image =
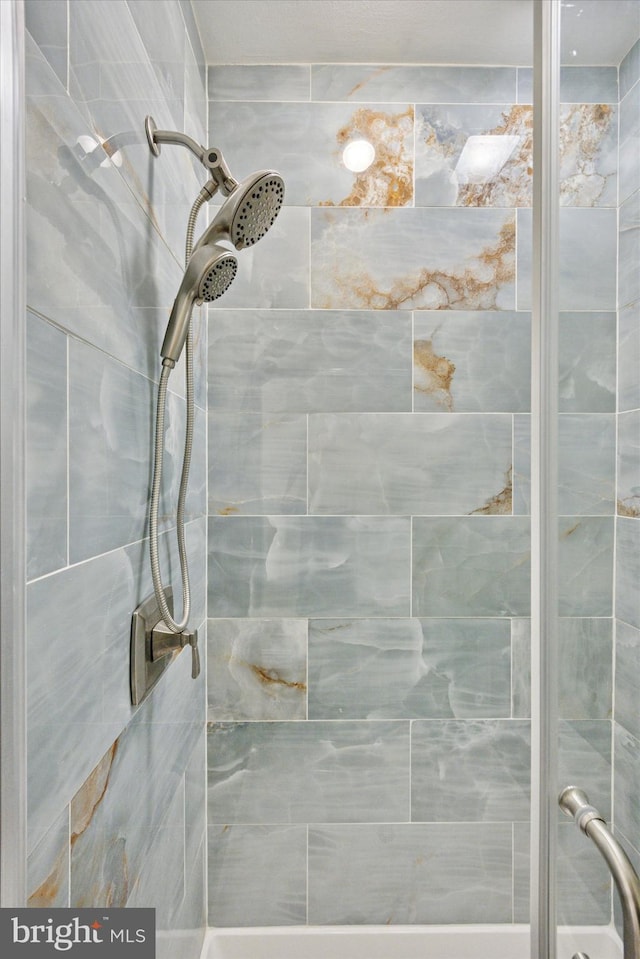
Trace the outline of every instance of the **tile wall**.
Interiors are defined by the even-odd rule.
[[[616,615],[614,742],[614,787],[616,832],[636,866],[640,870],[640,711],[640,594],[638,590],[640,575],[640,42],[637,42],[620,66],[620,99],[619,279],[618,430],[617,472]]]
[[[198,957],[205,924],[205,678],[192,682],[188,654],[177,658],[149,699],[133,709],[129,692],[129,636],[131,612],[152,591],[147,556],[147,506],[160,341],[181,275],[187,214],[203,180],[185,151],[165,149],[157,160],[151,156],[144,134],[144,115],[151,113],[159,126],[187,131],[198,140],[206,141],[205,67],[190,5],[172,0],[27,0],[28,402],[27,430],[28,572],[27,577],[29,902],[35,906],[153,906],[157,909],[158,957]],[[206,345],[203,318],[196,316],[197,431],[187,525],[196,618],[205,634]],[[170,383],[161,548],[165,574],[178,575],[172,530],[185,415],[181,364]],[[99,144],[114,137],[107,152]]]
[[[531,70],[478,67],[297,65],[209,67],[209,133],[239,179],[256,169],[275,168],[286,180],[285,208],[267,238],[239,257],[239,278],[209,318],[208,391],[208,777],[209,923],[231,925],[524,921],[528,920],[530,485]],[[618,71],[614,68],[567,68],[562,77],[561,446],[561,767],[610,815],[616,404],[616,306]],[[612,911],[607,876],[571,825],[561,829],[561,922],[608,922]],[[465,181],[457,163],[469,135],[512,136],[510,159],[488,182]],[[356,137],[373,142],[377,158],[367,172],[352,175],[341,162],[342,147]]]

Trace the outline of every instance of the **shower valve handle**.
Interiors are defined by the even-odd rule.
[[[162,619],[152,630],[150,636],[150,659],[155,662],[162,657],[171,653],[176,650],[180,650],[189,645],[192,650],[192,678],[196,679],[200,673],[200,660],[198,646],[198,637],[197,630],[185,630],[179,633],[172,632]]]

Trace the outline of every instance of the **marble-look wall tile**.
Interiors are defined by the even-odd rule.
[[[406,312],[237,310],[211,311],[209,330],[209,406],[211,410],[243,410],[260,412],[379,411],[399,412],[411,410],[411,314]]]
[[[614,754],[615,758],[614,771],[615,819],[616,828],[632,842],[640,835],[640,807],[637,800],[640,790],[640,741],[618,723],[614,723]]]
[[[359,102],[501,103],[514,100],[516,87],[516,68],[432,65],[375,65],[313,64],[312,69],[312,99],[317,100],[349,100]]]
[[[309,832],[309,922],[317,924],[393,924],[479,922],[511,922],[511,867],[512,855],[511,824],[456,824],[363,825],[352,827],[338,825],[313,827]]]
[[[621,413],[618,418],[617,500],[618,504],[618,513],[625,516],[640,517],[640,410]]]
[[[222,515],[240,514],[305,513],[307,509],[307,416],[294,414],[222,413],[210,411],[208,418],[208,438],[210,454],[209,477],[209,511]]]
[[[69,0],[70,45],[69,54],[70,93],[85,117],[85,133],[100,141],[109,139],[120,152],[121,164],[117,171],[118,178],[127,183],[143,210],[159,228],[180,263],[183,257],[186,222],[185,214],[203,182],[202,167],[188,150],[165,149],[157,160],[151,156],[144,128],[144,116],[152,115],[159,129],[184,129],[184,66],[178,67],[176,56],[183,62],[187,43],[184,21],[178,3],[165,3],[162,14],[145,3],[134,3],[133,7],[125,2],[104,3],[100,0]],[[151,54],[162,56],[162,63],[152,62]],[[145,257],[143,245],[138,251],[138,257]],[[200,130],[184,131],[197,136]]]
[[[367,211],[344,209],[327,211],[314,209],[312,213],[312,264],[311,287],[312,306],[324,309],[395,309],[512,310],[515,306],[515,225],[513,212],[487,209],[406,209]]]
[[[612,712],[612,619],[578,618],[559,618],[558,623],[558,692],[559,716],[563,719],[610,719]],[[531,625],[529,619],[512,619],[512,669],[513,713],[514,717],[529,717],[531,713]]]
[[[208,66],[208,88],[210,101],[251,101],[262,100],[285,101],[308,100],[310,96],[310,66],[299,64],[218,65],[214,64]],[[211,128],[215,138],[215,130]]]
[[[577,209],[563,208],[560,212],[559,308],[564,311],[603,311],[616,309],[617,210],[613,209]],[[517,213],[518,241],[517,261],[518,291],[517,310],[527,310],[531,309],[531,267],[532,221],[531,210],[521,208]]]
[[[559,615],[572,617],[591,616],[612,616],[613,550],[614,529],[613,518],[594,516],[576,516],[560,518],[558,566],[559,606]]]
[[[510,473],[512,449],[512,421],[509,415],[415,414],[319,414],[309,416],[309,480],[310,512],[329,514],[428,514],[511,513]]]
[[[637,302],[640,298],[640,191],[637,191],[621,205],[619,213],[618,291],[618,300],[620,307]]]
[[[194,718],[194,708],[187,692],[204,694],[204,675],[195,684],[191,677],[191,663],[180,655],[171,668],[171,672],[141,706],[135,718],[113,744],[74,797],[71,804],[71,903],[77,907],[102,905],[125,906],[140,880],[136,895],[144,898],[155,895],[143,880],[149,856],[153,857],[154,842],[168,840],[173,849],[174,836],[161,837],[160,833],[179,793],[184,804],[184,775],[193,751],[201,741],[201,726]],[[181,693],[182,706],[174,707],[174,716],[165,714],[159,721],[152,708],[155,692],[173,683],[172,698]],[[144,824],[131,815],[131,809],[144,810]],[[156,874],[153,883],[154,887],[159,878]],[[184,843],[184,821],[181,838]]]
[[[68,29],[67,0],[30,0],[24,6],[25,25],[31,36],[38,45],[62,84],[66,88],[68,80],[67,72],[68,60]]]
[[[324,103],[210,101],[210,129],[224,131],[224,152],[226,160],[238,179],[248,175],[256,166],[278,170],[285,182],[285,202],[289,205],[387,207],[413,205],[414,155],[414,113],[412,104],[372,104]],[[354,173],[343,163],[343,149],[351,140],[365,139],[374,147],[375,156],[370,166],[362,172]]]
[[[500,822],[528,820],[530,813],[530,725],[527,720],[425,720],[412,722],[412,820],[435,822]]]
[[[91,166],[79,144],[91,131],[80,109],[67,97],[38,50],[27,35],[26,53],[30,92],[26,104],[27,178],[27,252],[32,267],[27,276],[27,300],[30,308],[147,375],[157,376],[160,344],[181,271],[157,231],[136,202],[115,164]],[[181,233],[186,229],[183,210]]]
[[[599,103],[618,104],[618,69],[614,66],[562,66],[560,73],[560,99],[562,103]],[[533,100],[533,72],[531,68],[518,68],[518,102],[531,104]]]
[[[303,825],[227,825],[209,825],[209,839],[208,854],[209,924],[218,927],[230,926],[239,927],[305,925],[307,915],[307,827]]]
[[[418,105],[416,125],[416,203],[426,206],[476,206],[519,207],[532,205],[533,107],[513,104],[482,106],[474,105]],[[560,203],[566,206],[615,206],[617,192],[617,111],[615,106],[605,103],[579,103],[562,105],[560,119]],[[469,138],[478,136],[509,137],[510,151],[503,165],[495,172],[475,172],[459,165],[461,154]]]
[[[615,504],[615,416],[611,414],[561,414],[559,418],[558,462],[559,479],[558,506],[559,514],[609,514],[614,512]]]
[[[632,85],[627,93],[621,98],[620,107],[620,145],[624,144],[636,136],[640,131],[640,88],[637,82],[640,78],[636,76],[636,82]],[[623,195],[620,200],[624,199]]]
[[[640,711],[638,707],[640,700],[640,630],[618,620],[616,624],[615,653],[615,710],[614,717],[617,723],[636,739],[640,741]]]
[[[207,650],[208,721],[224,721],[305,719],[307,714],[307,621],[300,619],[212,619],[208,620]]]
[[[560,515],[580,514],[587,515],[613,514],[615,503],[615,415],[579,414],[561,414],[558,420],[558,508]],[[530,510],[531,494],[530,476],[531,458],[530,417],[518,416],[515,419],[514,454],[514,512],[528,514]]]
[[[410,520],[404,517],[303,517],[272,516],[267,518],[231,517],[211,517],[209,521],[209,615],[216,617],[241,616],[389,616],[409,614]]]
[[[413,619],[350,620],[323,619],[309,621],[309,719],[359,719],[505,717],[510,716],[510,629],[508,620],[440,619]]]
[[[31,583],[27,590],[29,849],[33,848],[75,794],[96,764],[96,756],[102,756],[131,719],[134,712],[130,702],[129,641],[131,613],[152,589],[145,544],[140,542],[124,550],[116,550]],[[187,525],[187,549],[191,559],[193,622],[201,622],[204,614],[204,526],[202,521]],[[152,713],[154,702],[164,695],[164,719],[177,711],[170,701],[176,695],[174,675],[191,668],[186,656],[181,655],[168,671],[145,706],[144,716]],[[162,535],[159,544],[162,569],[168,580],[177,581],[177,548],[172,537]],[[204,699],[200,708],[191,688],[187,701],[204,716]],[[56,635],[64,636],[64,643],[52,642],[52,613],[56,619]]]
[[[70,851],[69,808],[65,807],[62,813],[28,857],[27,866],[27,894],[29,907],[48,908],[67,907],[69,903],[69,859]]]
[[[640,165],[638,161],[638,155],[640,148],[640,84],[637,77],[634,84],[628,92],[621,100],[620,109],[619,154],[619,200],[621,204],[636,191],[640,188]]]
[[[514,415],[514,427],[513,474],[512,478],[513,490],[513,511],[515,515],[530,515],[531,506],[531,415],[527,414]]]
[[[526,412],[530,407],[530,315],[526,313],[494,312],[418,311],[414,315],[414,410],[418,412]]]
[[[629,858],[637,874],[640,875],[640,852],[630,841],[626,836],[614,827],[614,835]],[[622,904],[619,896],[614,893],[613,902],[614,923],[620,937],[623,938],[623,925]]]
[[[162,823],[156,831],[137,878],[128,896],[126,904],[128,908],[145,907],[156,908],[156,926],[158,930],[171,930],[176,911],[185,896],[185,870],[187,865],[185,855],[185,802],[183,778],[180,782]]]
[[[557,909],[558,921],[563,925],[608,925],[611,917],[611,881],[607,865],[601,857],[594,854],[593,846],[574,824],[565,821],[559,824],[557,834]],[[514,827],[514,921],[529,923],[530,919],[530,828],[528,824],[516,823]]]
[[[620,99],[624,98],[631,88],[637,81],[640,76],[640,39],[630,49],[622,61],[619,68],[620,92]]]
[[[208,732],[208,810],[210,823],[275,823],[408,821],[409,815],[409,723],[399,722],[306,722],[210,724]]]
[[[478,516],[474,517],[438,518],[414,517],[413,525],[413,614],[419,616],[528,616],[530,607],[530,549],[529,520],[516,517]]]
[[[63,333],[30,312],[27,317],[26,364],[27,401],[26,408],[27,579],[31,579],[67,565],[67,532],[68,480],[67,469],[68,447],[67,416],[67,338]]]
[[[150,381],[83,343],[74,340],[70,342],[69,427],[70,476],[69,485],[70,558],[74,563],[144,537],[150,482],[151,424],[154,407],[154,390]]]
[[[638,583],[640,579],[640,522],[633,518],[619,517],[616,524],[616,606],[615,613],[617,618],[636,628],[640,628],[640,593],[638,589]]]
[[[576,313],[564,311],[559,318],[559,407],[561,412],[616,412],[616,314],[612,312],[605,313],[591,312]]]
[[[618,381],[619,407],[620,411],[630,410],[640,408],[640,377],[636,374],[640,366],[640,302],[623,307],[619,312]]]
[[[290,207],[284,205],[273,226],[260,243],[243,250],[238,260],[238,270],[235,280],[224,296],[224,308],[295,309],[308,308],[309,301],[309,210]],[[210,324],[215,322],[217,309],[209,307]]]
[[[609,720],[564,720],[560,722],[558,741],[558,773],[560,789],[569,784],[577,785],[584,790],[595,807],[609,820],[612,814],[611,793],[612,758],[611,749],[611,724]],[[558,817],[561,822],[564,818],[564,814],[558,809]]]

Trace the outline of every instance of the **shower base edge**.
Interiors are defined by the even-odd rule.
[[[431,959],[530,959],[529,925],[483,925],[351,926],[306,926],[231,928],[208,928],[200,959],[330,959],[425,959],[426,954]],[[559,928],[558,959],[570,959],[577,952],[583,952],[597,959],[622,959],[622,943],[614,928],[607,926],[572,926]]]

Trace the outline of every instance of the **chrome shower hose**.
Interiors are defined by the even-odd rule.
[[[150,563],[155,596],[164,622],[168,629],[176,633],[183,632],[187,627],[191,610],[191,601],[187,551],[185,539],[184,516],[193,443],[194,420],[193,340],[190,315],[185,347],[186,420],[185,443],[176,517],[176,530],[181,574],[183,603],[182,618],[178,621],[172,617],[162,582],[159,557],[158,538],[158,512],[161,489],[164,452],[164,425],[168,380],[173,366],[163,365],[159,384],[156,415],[154,462],[149,513],[150,545]],[[192,252],[196,220],[201,207],[215,193],[215,186],[211,181],[202,188],[191,209],[187,228],[185,250],[185,267],[188,263]]]

